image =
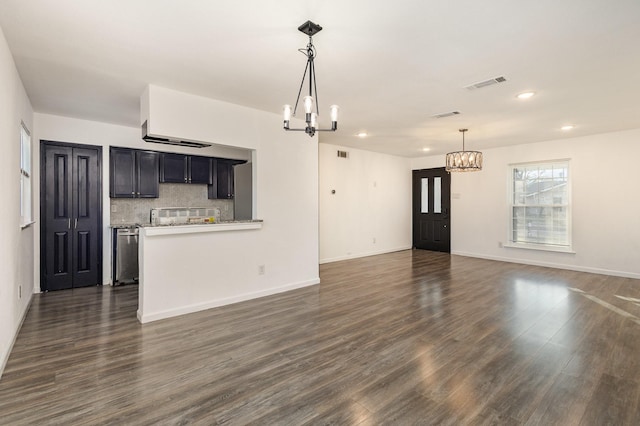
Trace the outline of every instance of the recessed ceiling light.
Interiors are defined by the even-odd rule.
[[[561,127],[561,130],[566,131],[568,131],[574,129],[575,126],[571,125],[565,125]]]
[[[360,132],[355,135],[361,138],[364,138],[368,136],[367,132]]]
[[[524,92],[517,95],[517,98],[523,100],[528,99],[534,96],[535,94],[535,92]]]
[[[426,147],[422,148],[423,153],[424,152],[427,152],[431,150],[430,148]]]

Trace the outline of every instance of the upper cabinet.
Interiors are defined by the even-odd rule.
[[[124,148],[111,147],[110,152],[110,197],[115,198],[157,198],[159,195],[159,162],[160,154],[153,151],[146,151]]]
[[[165,183],[191,183],[212,184],[211,177],[211,165],[212,159],[208,157],[193,156],[189,155],[170,153],[163,153],[160,165],[160,182]]]
[[[212,183],[208,188],[208,199],[233,199],[235,187],[234,186],[234,166],[238,164],[242,164],[247,161],[224,159],[213,159],[212,164]]]

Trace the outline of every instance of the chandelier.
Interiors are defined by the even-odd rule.
[[[464,146],[464,135],[469,129],[459,129],[463,137],[463,144],[462,151],[451,152],[446,154],[446,172],[461,172],[478,171],[482,170],[483,154],[478,151],[465,151]]]
[[[312,36],[322,30],[322,27],[308,20],[297,29],[308,35],[309,39],[307,47],[298,50],[307,57],[307,62],[293,111],[293,113],[290,105],[284,105],[284,129],[288,131],[303,131],[313,138],[316,131],[335,131],[337,127],[338,106],[333,104],[330,108],[331,124],[331,129],[321,129],[317,128],[318,105],[318,101],[315,72],[314,60],[316,56],[316,52],[312,42]],[[289,127],[292,114],[295,116],[306,77],[308,72],[308,95],[303,97],[302,101],[305,114],[306,127],[297,129]]]

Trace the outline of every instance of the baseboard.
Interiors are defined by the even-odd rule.
[[[2,359],[0,359],[0,378],[1,380],[5,368],[17,338],[30,307],[32,302],[33,297],[33,293],[31,293],[29,299],[28,303],[27,303],[17,327],[16,328],[11,342],[7,349],[6,353],[2,355]]]
[[[612,270],[602,268],[588,267],[583,266],[558,263],[527,260],[508,258],[498,256],[494,256],[458,251],[452,251],[451,254],[457,255],[505,262],[538,266],[567,270],[613,276],[636,279],[640,279],[640,274],[632,272]]]
[[[375,251],[371,252],[359,253],[349,255],[330,258],[324,259],[320,259],[319,263],[322,264],[329,263],[346,260],[359,258],[377,255],[395,252],[399,251],[408,250],[412,248],[411,246],[406,246],[402,247]]]
[[[321,283],[320,278],[315,279],[299,282],[255,292],[247,293],[231,297],[213,300],[158,312],[148,313],[143,315],[139,308],[137,312],[137,318],[142,324],[150,322],[205,310],[213,308],[241,302],[293,290]]]

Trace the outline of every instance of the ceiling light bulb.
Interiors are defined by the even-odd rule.
[[[289,105],[284,105],[283,109],[284,117],[284,121],[289,121],[291,117],[291,106]]]
[[[311,114],[313,110],[313,105],[314,101],[312,96],[306,96],[303,98],[303,102],[305,113],[307,114]]]
[[[566,131],[572,130],[575,127],[572,125],[565,125],[561,127],[561,130]]]
[[[431,148],[426,147],[422,148],[422,150],[423,152],[427,152],[431,150],[429,149]]]
[[[535,95],[535,92],[524,92],[517,95],[518,100],[519,99],[523,99],[522,100],[531,98],[532,97]]]
[[[331,105],[330,107],[330,111],[331,121],[333,122],[337,122],[338,114],[339,107],[336,105]]]
[[[365,132],[359,132],[357,135],[358,137],[363,138],[367,137],[368,134]]]

